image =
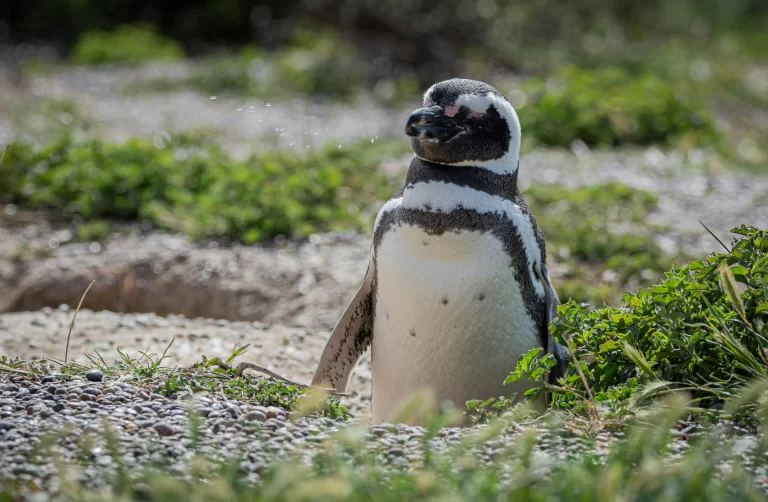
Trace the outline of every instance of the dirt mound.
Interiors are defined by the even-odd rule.
[[[309,242],[274,245],[220,247],[214,243],[194,244],[184,237],[162,234],[120,236],[116,234],[103,244],[71,243],[50,248],[51,241],[64,239],[68,230],[53,230],[44,222],[0,229],[0,259],[4,263],[0,272],[0,311],[35,311],[44,307],[75,306],[91,280],[96,281],[83,304],[84,308],[117,312],[153,312],[160,315],[179,314],[190,318],[199,317],[247,321],[282,322],[295,326],[332,327],[356,289],[365,271],[369,250],[368,238],[352,235],[332,235],[314,236]],[[23,237],[31,232],[39,232],[37,237]]]

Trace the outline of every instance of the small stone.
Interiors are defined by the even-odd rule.
[[[102,371],[95,369],[93,370],[89,370],[86,374],[86,379],[89,381],[96,382],[100,382],[102,381],[104,376]]]
[[[55,377],[50,375],[49,375],[42,377],[42,378],[40,382],[44,384],[48,383],[52,383],[55,382]]]
[[[383,429],[388,432],[392,432],[393,433],[398,432],[398,429],[396,425],[389,423],[383,423],[379,425],[379,428]]]
[[[259,411],[252,411],[248,413],[244,416],[244,420],[251,422],[256,421],[260,422],[264,422],[267,420],[267,416],[263,413]]]
[[[101,391],[98,389],[91,387],[87,388],[82,389],[82,393],[89,394],[95,397],[98,396],[102,395]]]
[[[154,425],[154,430],[161,436],[170,436],[174,435],[178,433],[178,431],[169,425],[163,422],[159,422]]]
[[[93,395],[85,393],[81,393],[78,398],[82,401],[95,401],[96,399]]]
[[[3,432],[16,428],[15,424],[9,421],[5,421],[4,420],[0,421],[0,431]]]
[[[398,457],[402,457],[405,455],[405,451],[403,449],[396,447],[389,449],[389,454],[392,456]]]
[[[132,393],[136,393],[141,391],[141,389],[131,384],[125,383],[118,383],[118,386],[123,389],[124,389],[125,392]]]
[[[53,411],[58,412],[60,412],[65,409],[65,405],[64,404],[59,402],[59,403],[54,404],[52,407]]]
[[[234,406],[226,406],[222,411],[225,413],[229,414],[230,417],[236,419],[239,417],[240,413]]]
[[[12,393],[16,393],[20,390],[18,386],[14,384],[8,384],[3,388],[3,392]]]

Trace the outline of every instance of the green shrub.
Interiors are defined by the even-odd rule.
[[[656,209],[658,201],[653,194],[618,183],[609,183],[569,189],[556,184],[534,185],[525,191],[525,196],[546,238],[548,254],[564,258],[579,274],[581,265],[588,268],[582,272],[598,277],[582,277],[556,285],[564,301],[570,298],[579,301],[588,301],[599,304],[608,299],[617,302],[621,295],[621,289],[612,289],[606,286],[589,287],[587,282],[602,282],[597,272],[607,269],[615,271],[619,284],[614,288],[619,288],[628,283],[645,285],[662,277],[662,273],[673,265],[678,258],[664,253],[652,236],[657,229],[648,225],[646,219],[649,213]],[[625,227],[621,233],[615,229],[619,226]]]
[[[715,124],[712,114],[705,104],[699,102],[689,93],[680,92],[663,80],[649,74],[637,76],[618,68],[587,70],[568,67],[551,80],[533,79],[522,86],[527,95],[527,101],[519,110],[523,130],[542,144],[554,146],[568,146],[577,138],[592,146],[646,145],[657,143],[688,146],[712,146],[723,149],[723,142]]]
[[[292,38],[282,47],[274,52],[264,54],[254,47],[246,47],[237,54],[212,57],[203,59],[190,77],[178,80],[163,78],[132,84],[128,90],[171,91],[183,88],[190,88],[208,95],[227,94],[259,97],[265,99],[293,98],[297,95],[344,100],[350,100],[359,96],[364,87],[367,74],[354,46],[343,40],[333,29],[302,25],[295,32]],[[395,80],[386,80],[373,95],[381,104],[392,106],[402,103],[406,94],[410,100],[419,92],[418,81],[411,76]]]
[[[11,148],[0,170],[0,195],[12,202],[55,209],[87,218],[145,219],[162,228],[185,232],[195,237],[227,237],[249,243],[280,235],[302,237],[318,231],[368,227],[377,201],[383,201],[391,195],[393,186],[387,177],[377,169],[381,159],[402,148],[385,142],[367,142],[341,147],[335,144],[303,154],[286,151],[270,151],[241,162],[232,159],[212,141],[196,135],[179,135],[161,149],[149,140],[135,139],[123,144],[110,144],[92,140],[79,142],[66,138],[38,152],[20,144]]]
[[[83,34],[72,49],[71,57],[74,62],[81,64],[119,63],[134,63],[151,60],[176,60],[184,58],[185,54],[181,44],[158,33],[152,25],[146,24],[137,25],[123,25],[110,32],[100,31],[90,31]]]
[[[366,74],[359,60],[354,46],[340,38],[333,29],[308,26],[301,26],[296,30],[289,46],[277,52],[276,77],[281,84],[290,86],[297,92],[312,96],[319,95],[343,99],[352,97],[362,87]]]
[[[110,225],[108,221],[96,219],[98,220],[83,222],[77,226],[76,235],[77,240],[85,242],[102,241],[108,237],[110,229]]]
[[[636,393],[641,384],[652,383],[650,395],[664,392],[671,388],[684,388],[702,408],[720,405],[753,380],[768,377],[768,231],[742,226],[731,231],[742,237],[734,241],[730,252],[715,254],[668,272],[666,280],[657,286],[626,295],[621,306],[592,311],[573,301],[560,307],[558,323],[554,325],[555,335],[561,339],[571,336],[588,384],[598,402],[619,398],[624,399]],[[565,382],[582,393],[585,387],[572,364]],[[556,394],[555,402],[561,406],[572,406],[578,401],[572,393]]]

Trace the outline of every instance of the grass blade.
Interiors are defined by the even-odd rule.
[[[737,288],[735,278],[729,266],[722,261],[719,266],[720,283],[721,287],[731,301],[735,309],[746,325],[751,327],[751,323],[747,320],[745,308]]]
[[[646,373],[655,379],[659,378],[652,369],[650,364],[641,352],[631,345],[625,342],[621,347],[622,352],[638,367]]]
[[[705,224],[701,221],[699,219],[699,222],[712,237],[725,249],[728,254],[730,254],[732,250],[725,245]]]
[[[93,280],[86,289],[82,296],[78,305],[75,311],[71,322],[69,327],[68,334],[66,342],[64,363],[66,364],[68,359],[68,352],[71,336],[72,330],[74,326],[77,315],[81,307],[85,297],[95,282],[95,280]]]

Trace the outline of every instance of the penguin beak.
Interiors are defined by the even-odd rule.
[[[416,109],[409,117],[405,127],[405,134],[418,139],[436,140],[442,142],[448,141],[462,130],[456,123],[453,118],[446,116],[442,107],[437,105],[426,108]]]

